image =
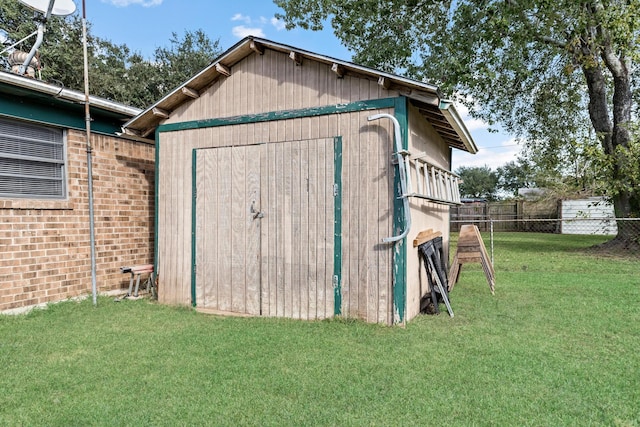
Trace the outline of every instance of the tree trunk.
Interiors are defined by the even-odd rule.
[[[613,151],[612,138],[613,134],[612,130],[613,126],[609,116],[609,110],[607,100],[607,90],[605,77],[602,68],[598,65],[585,65],[582,69],[586,80],[589,96],[589,114],[592,125],[596,133],[601,139],[601,143],[605,154],[610,155]]]
[[[603,67],[598,63],[583,66],[583,71],[587,84],[589,96],[589,113],[592,125],[601,142],[604,153],[608,156],[614,156],[613,173],[614,181],[618,182],[625,179],[622,170],[622,159],[618,159],[617,149],[627,149],[631,138],[629,126],[631,119],[632,101],[630,71],[625,59],[616,57],[605,49],[602,55],[604,63],[613,76],[614,86],[612,115],[607,100],[607,85]],[[624,219],[640,217],[640,192],[632,190],[619,190],[612,195],[615,217]],[[617,221],[618,233],[615,239],[609,243],[610,248],[617,247],[624,249],[638,249],[640,242],[640,223],[632,221]],[[583,46],[583,53],[587,50],[587,46]]]
[[[626,179],[622,170],[622,165],[625,156],[619,156],[618,149],[627,150],[631,139],[631,132],[629,127],[631,123],[632,99],[630,69],[624,58],[619,58],[606,51],[603,57],[614,78],[612,146],[615,151],[611,154],[616,157],[614,165],[614,179],[618,182]],[[636,218],[640,216],[640,200],[638,192],[633,189],[629,190],[622,190],[615,194],[613,198],[615,214],[617,218]],[[640,228],[635,221],[617,221],[618,233],[614,240],[625,249],[637,249],[640,242]]]

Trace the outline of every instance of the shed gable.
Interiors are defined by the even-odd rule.
[[[478,150],[473,140],[452,102],[442,99],[437,87],[427,83],[406,78],[267,40],[249,36],[221,55],[217,60],[124,125],[122,130],[130,136],[149,139],[160,124],[189,121],[186,105],[201,104],[202,109],[195,116],[226,118],[232,117],[234,111],[241,115],[269,112],[278,112],[303,109],[319,105],[333,105],[366,99],[370,100],[401,95],[421,104],[420,111],[425,120],[432,124],[439,135],[449,146],[474,153]],[[195,101],[208,96],[211,88],[216,93],[228,84],[231,88],[224,97],[215,95],[214,99]],[[217,111],[224,111],[232,115],[220,116],[213,115]],[[239,82],[235,82],[237,75],[245,77]]]
[[[263,55],[252,53],[233,66],[229,68],[229,76],[221,74],[210,86],[201,92],[198,98],[180,105],[163,123],[167,124],[208,119],[215,117],[228,117],[275,112],[280,112],[367,100],[399,96],[397,91],[387,90],[373,81],[352,75],[346,75],[341,78],[331,70],[331,66],[317,61],[305,61],[299,66],[285,54],[274,50],[265,50]]]

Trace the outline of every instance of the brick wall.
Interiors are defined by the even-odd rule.
[[[28,199],[0,199],[0,311],[15,308],[65,299],[91,292],[91,275],[88,195],[85,133],[70,130],[67,134],[67,169],[68,201],[48,201]],[[128,287],[128,276],[120,272],[120,266],[153,263],[154,203],[154,145],[98,135],[92,135],[97,276],[98,291]]]

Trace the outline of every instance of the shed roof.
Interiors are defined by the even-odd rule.
[[[311,60],[330,65],[332,70],[339,76],[347,74],[375,80],[386,88],[396,90],[410,99],[414,100],[420,112],[450,146],[473,153],[478,152],[474,141],[452,102],[442,98],[437,86],[399,76],[341,60],[249,35],[225,52],[207,67],[122,126],[124,133],[136,137],[147,137],[153,133],[158,125],[175,109],[196,97],[221,75],[225,75],[231,67],[253,53],[261,53],[267,49],[287,54],[295,61]]]

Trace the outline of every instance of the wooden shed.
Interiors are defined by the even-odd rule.
[[[156,270],[159,276],[159,301],[170,304],[190,304],[205,311],[303,319],[320,319],[339,315],[387,324],[403,322],[419,313],[421,297],[426,285],[420,278],[418,253],[408,242],[422,229],[431,228],[448,235],[449,206],[458,203],[457,178],[451,171],[451,148],[475,152],[475,144],[451,102],[441,99],[437,87],[263,39],[249,37],[236,44],[205,69],[124,125],[125,133],[140,138],[156,138]],[[394,133],[399,132],[400,154],[395,148]],[[408,175],[405,186],[400,184],[403,167]],[[396,241],[382,241],[396,235]]]

